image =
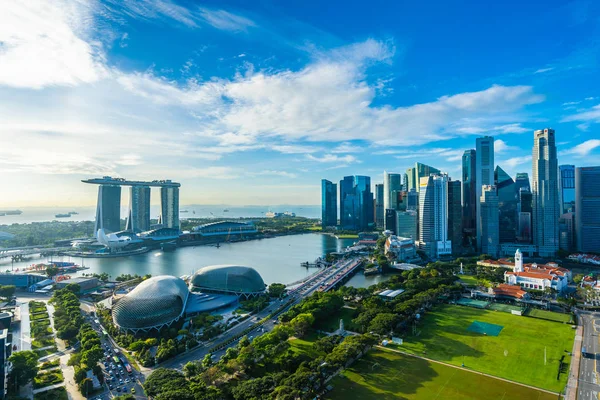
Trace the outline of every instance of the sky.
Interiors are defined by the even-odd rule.
[[[70,0],[16,0],[0,2],[0,207],[95,205],[96,188],[80,180],[107,175],[137,180],[171,179],[182,183],[181,204],[267,205],[272,204],[320,204],[320,179],[339,181],[344,175],[371,175],[373,184],[383,181],[383,171],[402,172],[418,161],[448,172],[453,179],[460,179],[461,156],[482,134],[495,136],[495,162],[510,174],[530,172],[534,129],[555,128],[560,164],[600,165],[600,2],[596,1],[503,1],[296,1]]]

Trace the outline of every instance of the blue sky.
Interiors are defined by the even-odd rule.
[[[345,175],[363,174],[380,183],[383,170],[402,172],[417,160],[448,172],[454,179],[460,179],[460,155],[474,145],[476,136],[488,134],[496,137],[496,162],[511,174],[531,171],[532,130],[551,126],[556,129],[560,164],[599,165],[600,145],[600,2],[588,1],[557,1],[537,2],[425,1],[313,2],[307,1],[203,2],[158,0],[124,1],[56,1],[48,2],[13,1],[0,3],[0,206],[55,205],[92,205],[96,197],[94,187],[80,183],[80,179],[103,175],[142,179],[168,178],[182,182],[182,202],[212,204],[319,204],[321,177],[337,181]]]

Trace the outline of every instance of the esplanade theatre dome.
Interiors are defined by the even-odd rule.
[[[129,293],[114,304],[112,310],[113,321],[119,328],[133,332],[146,331],[153,329],[160,329],[171,324],[179,319],[184,313],[189,294],[188,287],[182,279],[172,276],[158,276],[147,279],[141,283]]]
[[[250,267],[234,265],[216,265],[204,267],[198,270],[191,279],[192,291],[208,291],[228,293],[233,293],[246,296],[260,294],[264,292],[265,288],[265,284],[262,278],[258,272]]]

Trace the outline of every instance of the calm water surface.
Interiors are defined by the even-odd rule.
[[[303,234],[225,244],[218,248],[211,246],[184,247],[172,252],[153,251],[142,255],[110,259],[55,257],[55,261],[72,261],[90,268],[72,276],[84,273],[100,273],[105,272],[114,277],[124,273],[135,274],[170,275],[179,276],[192,274],[201,267],[219,264],[235,264],[253,267],[260,273],[266,283],[291,283],[315,272],[314,268],[307,269],[300,266],[301,262],[312,261],[330,251],[338,251],[352,244],[353,240],[338,240],[328,235],[314,234]],[[357,286],[370,285],[372,280],[379,277],[365,277],[360,273],[355,277]],[[14,264],[14,268],[22,267],[47,260],[38,258]],[[1,270],[10,269],[10,262],[2,261]]]

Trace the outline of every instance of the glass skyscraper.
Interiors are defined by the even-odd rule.
[[[475,177],[476,175],[476,152],[473,148],[464,152],[462,158],[462,208],[463,230],[463,237],[462,241],[464,245],[471,247],[475,244],[476,232],[477,200],[475,187],[476,181]]]
[[[559,168],[560,178],[559,182],[560,198],[560,213],[563,214],[575,211],[575,165],[560,165]]]
[[[374,209],[373,211],[374,202],[373,194],[371,190],[370,177],[357,175],[355,176],[346,176],[340,182],[340,223],[343,229],[356,230],[364,230],[369,228],[374,222]]]
[[[555,132],[552,128],[534,131],[534,143],[532,155],[532,172],[533,240],[541,257],[554,257],[559,248],[559,217],[560,217],[558,172],[557,155],[555,141]]]
[[[375,184],[375,220],[376,226],[383,229],[385,225],[384,220],[384,209],[385,211],[384,204],[384,184]]]
[[[402,190],[402,175],[398,173],[389,173],[384,170],[383,191],[384,198],[383,205],[383,212],[388,209],[396,209],[397,197],[397,193]],[[384,221],[384,228],[391,230],[386,224],[385,226],[385,219]]]
[[[99,185],[98,190],[98,196],[95,225],[95,235],[100,229],[104,229],[105,233],[117,232],[121,230],[120,225],[121,188],[121,186],[113,185]]]
[[[500,231],[499,232],[499,237],[500,243],[514,243],[516,239],[517,223],[517,212],[518,199],[517,194],[515,191],[515,183],[513,180],[501,167],[497,166],[494,173],[494,179],[497,191],[498,199]]]
[[[482,232],[481,237],[481,252],[484,254],[489,254],[494,257],[497,257],[499,253],[499,216],[498,197],[496,187],[489,185],[484,185],[482,188],[482,194],[480,198],[481,222]]]
[[[419,204],[419,246],[430,258],[435,258],[445,255],[451,254],[452,250],[451,241],[448,240],[447,193],[447,187],[448,175],[431,175],[420,179]]]
[[[136,233],[146,231],[150,229],[150,205],[151,189],[147,186],[130,186],[130,203],[126,229]]]
[[[600,165],[593,167],[582,167],[576,168],[575,175],[576,206],[575,207],[575,238],[577,245],[577,250],[581,252],[589,252],[600,253]]]
[[[328,180],[322,179],[321,183],[322,187],[322,226],[323,228],[337,225],[337,184],[333,183]]]
[[[492,186],[494,183],[494,138],[489,136],[476,138],[476,158],[475,167],[476,171],[475,176],[476,206],[476,237],[478,250],[481,250],[481,244],[482,228],[481,224],[482,220],[480,207],[481,203],[480,199],[482,194],[482,186]]]
[[[180,225],[179,218],[179,187],[161,187],[160,191],[161,193],[161,223],[163,227],[170,228],[179,229]]]
[[[462,217],[461,194],[461,182],[457,180],[455,181],[449,180],[447,183],[447,204],[448,226],[448,238],[452,243],[452,248],[456,254],[459,250],[462,239]]]

